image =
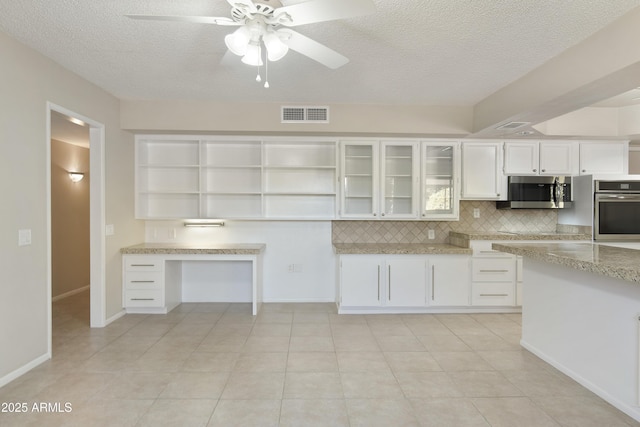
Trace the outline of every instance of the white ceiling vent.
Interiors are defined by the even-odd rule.
[[[532,122],[518,122],[512,121],[497,127],[496,129],[501,130],[505,130],[503,129],[509,130],[518,128],[525,125],[528,125]]]
[[[329,108],[327,107],[313,106],[315,107],[282,107],[281,120],[282,123],[329,123]]]

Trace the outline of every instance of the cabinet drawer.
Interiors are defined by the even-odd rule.
[[[154,289],[163,290],[163,272],[131,271],[127,271],[125,275],[125,289]]]
[[[515,282],[515,271],[516,267],[514,259],[508,259],[497,258],[493,259],[472,259],[472,281],[477,282]]]
[[[163,261],[164,260],[156,258],[152,257],[136,256],[133,257],[129,256],[124,258],[124,265],[126,271],[162,271]]]
[[[125,307],[161,307],[164,305],[163,298],[163,294],[162,290],[127,290],[125,293]]]
[[[498,251],[492,249],[493,242],[489,241],[474,241],[470,243],[470,246],[473,251],[473,257],[479,257],[502,258],[514,259],[515,255],[505,253]]]
[[[515,306],[515,291],[513,283],[472,283],[472,305],[479,306]]]

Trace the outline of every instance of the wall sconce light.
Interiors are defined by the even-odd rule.
[[[224,221],[218,220],[189,220],[184,222],[184,226],[187,227],[221,227],[225,225]]]
[[[72,182],[76,183],[82,180],[84,176],[84,173],[78,172],[69,172],[69,176]]]

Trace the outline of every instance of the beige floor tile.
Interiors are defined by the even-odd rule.
[[[472,371],[493,370],[494,368],[478,355],[474,352],[463,352],[457,351],[455,352],[431,352],[432,355],[441,367],[446,371]]]
[[[270,400],[220,400],[217,405],[211,418],[208,425],[210,427],[277,427],[279,422],[281,403],[280,399]]]
[[[165,426],[169,427],[180,426],[206,426],[217,404],[217,400],[209,399],[158,399],[154,403],[142,417],[137,426],[142,427],[160,427]]]
[[[338,372],[338,365],[336,355],[334,352],[289,352],[287,362],[287,372]]]
[[[291,324],[293,320],[293,312],[288,312],[266,311],[261,311],[256,318],[256,324],[266,323],[273,324]]]
[[[195,351],[210,352],[220,352],[227,353],[240,352],[246,343],[248,338],[242,335],[207,335],[200,344]]]
[[[330,324],[324,323],[295,323],[292,325],[291,336],[294,337],[304,337],[308,336],[323,337],[331,337],[332,335]]]
[[[177,372],[181,370],[185,362],[190,357],[190,352],[168,352],[163,350],[155,352],[150,350],[137,359],[131,365],[126,367],[125,370],[129,370],[135,372]]]
[[[76,363],[76,367],[78,371],[93,372],[118,372],[130,369],[144,353],[138,352],[101,352],[96,354],[83,363]]]
[[[320,337],[310,336],[296,336],[291,338],[289,346],[289,351],[296,352],[334,352],[335,350],[333,338],[324,336]]]
[[[218,399],[226,385],[230,374],[228,373],[188,373],[182,372],[173,374],[166,387],[159,396],[162,399]]]
[[[101,397],[109,399],[156,399],[165,389],[172,378],[172,374],[166,373],[121,373],[114,377],[107,387],[100,393]]]
[[[222,399],[281,399],[283,391],[285,375],[284,373],[253,373],[235,372],[230,375],[222,395]]]
[[[561,396],[579,396],[592,395],[590,392],[571,379],[556,371],[503,371],[502,373],[508,380],[522,391],[524,395],[532,397]]]
[[[588,396],[583,396],[561,397],[556,396],[554,397],[537,397],[532,399],[538,406],[563,426],[570,427],[627,427],[631,425],[639,426],[640,423],[634,421],[621,413],[606,403],[599,399]]]
[[[427,351],[422,351],[420,352],[385,352],[384,355],[390,368],[395,372],[414,372],[437,371],[441,371],[442,369],[433,357]]]
[[[191,372],[230,372],[233,370],[240,353],[211,352],[204,352],[196,351],[187,358],[180,371]]]
[[[521,391],[510,382],[498,371],[464,371],[462,372],[450,372],[449,376],[466,397],[514,397],[523,395]]]
[[[389,372],[341,372],[340,374],[345,398],[367,399],[374,398],[399,399],[404,397],[401,389],[394,375]]]
[[[285,426],[296,427],[302,426],[309,427],[325,427],[329,426],[333,427],[350,426],[344,399],[283,399],[282,404],[280,418],[280,426],[285,427]]]
[[[336,399],[344,397],[340,375],[339,373],[290,373],[286,373],[283,398],[296,399]]]
[[[428,399],[412,399],[411,402],[414,409],[414,412],[422,427],[491,427],[469,399],[463,398],[430,398]]]
[[[354,352],[381,351],[376,339],[372,336],[338,336],[334,334],[333,340],[336,352]]]
[[[212,327],[220,320],[224,313],[216,312],[197,312],[193,311],[186,314],[182,322],[184,324],[189,324],[198,325],[200,324]]]
[[[525,350],[517,350],[513,351],[478,351],[477,354],[490,364],[494,369],[503,371],[507,370],[511,371],[516,370],[544,370],[548,368],[547,364],[532,354]]]
[[[44,402],[58,402],[62,400],[70,402],[73,404],[86,401],[101,392],[117,375],[109,373],[88,373],[78,372],[63,376],[48,385],[33,397],[33,401]]]
[[[438,321],[425,322],[411,321],[409,322],[405,322],[406,325],[411,331],[414,335],[418,336],[437,335],[435,336],[444,335],[453,335],[453,332],[444,325]]]
[[[139,353],[141,354],[153,346],[161,337],[144,337],[120,336],[112,341],[99,352],[104,353]]]
[[[273,337],[289,337],[291,334],[291,323],[256,323],[253,327],[250,336]]]
[[[460,397],[464,396],[462,391],[445,372],[398,372],[395,375],[400,386],[404,394],[407,398],[421,398],[444,397]]]
[[[242,352],[288,352],[289,348],[290,337],[272,337],[250,336],[247,339],[241,351]]]
[[[329,316],[330,323],[333,325],[344,325],[349,324],[356,325],[354,324],[366,325],[366,317],[358,315],[354,315],[336,314],[330,313]]]
[[[332,333],[334,337],[359,337],[368,336],[373,337],[371,330],[366,322],[363,321],[362,323],[331,323],[330,325]],[[362,317],[359,318],[363,319]]]
[[[234,372],[285,372],[287,364],[287,353],[281,352],[283,353],[243,353],[239,355],[233,369]]]
[[[493,427],[557,427],[561,426],[539,407],[534,404],[529,398],[523,397],[509,397],[507,398],[473,398],[472,402],[489,423]]]
[[[214,336],[241,336],[248,337],[252,330],[254,324],[239,324],[228,323],[224,324],[216,324],[211,330],[207,338]]]
[[[350,424],[353,427],[359,426],[366,427],[373,427],[404,426],[408,427],[415,426],[420,426],[414,412],[413,408],[408,400],[404,399],[347,399],[346,403]]]
[[[452,334],[444,335],[435,335],[417,336],[418,339],[428,351],[433,352],[462,351],[472,351],[472,349],[468,346],[458,337]]]
[[[411,330],[405,324],[400,322],[396,323],[378,323],[368,320],[369,325],[372,333],[377,337],[386,336],[398,336],[415,337]]]
[[[329,313],[325,312],[317,311],[319,312],[311,311],[294,311],[293,323],[311,323],[315,324],[322,323],[329,324]]]
[[[378,351],[379,352],[340,352],[336,353],[339,368],[340,372],[390,372],[390,367],[383,353]]]
[[[139,421],[154,403],[154,400],[148,399],[91,399],[90,401],[77,405],[73,405],[72,412],[64,415],[64,421],[63,426],[75,427],[98,426],[120,426],[124,427],[131,426],[137,426]],[[40,424],[49,427],[54,423]]]
[[[425,348],[415,336],[398,336],[384,335],[382,336],[375,336],[379,346],[383,352],[394,352],[425,351]]]
[[[158,340],[147,352],[168,352],[172,353],[177,352],[192,352],[198,347],[203,340],[204,334],[203,336],[195,335],[169,335],[167,334]]]
[[[490,332],[489,333],[480,335],[478,334],[458,334],[458,337],[467,345],[472,349],[476,351],[511,351],[520,350],[521,348],[519,344],[515,344],[504,339]]]
[[[165,334],[165,337],[184,336],[192,336],[203,337],[207,335],[213,329],[213,324],[207,323],[196,323],[182,322],[179,323]]]

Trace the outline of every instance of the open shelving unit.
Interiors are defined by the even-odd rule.
[[[334,219],[336,214],[337,180],[337,141],[325,138],[228,138],[209,137],[197,140],[193,137],[159,136],[154,135],[136,137],[136,217],[142,219],[187,219],[210,218],[247,219]]]

